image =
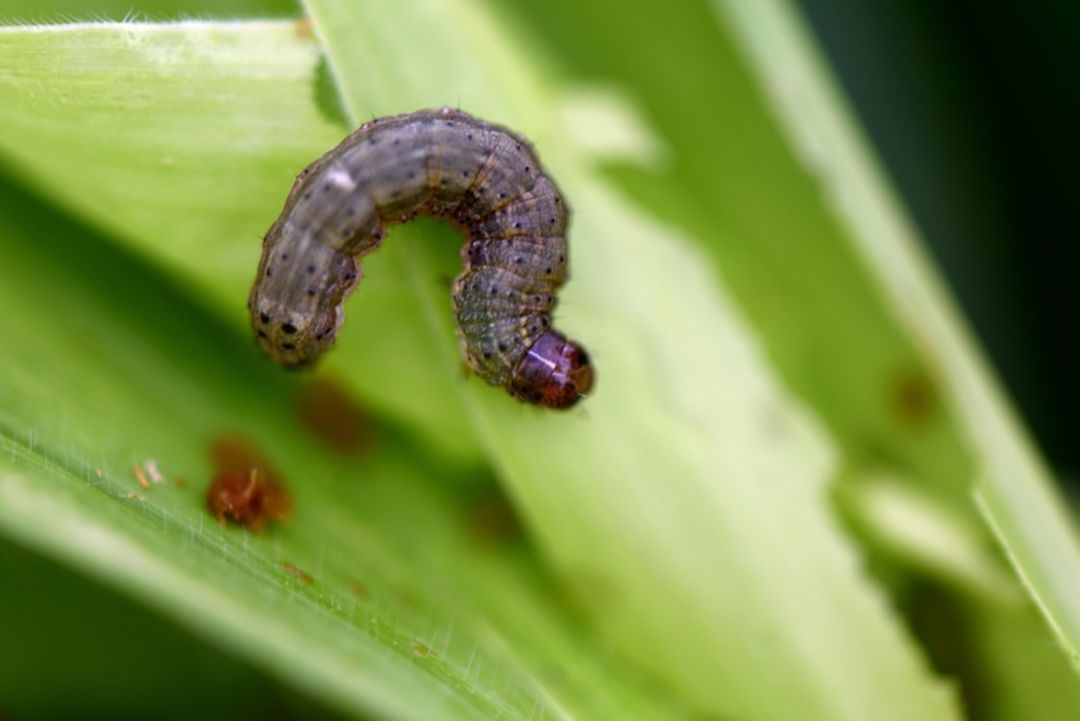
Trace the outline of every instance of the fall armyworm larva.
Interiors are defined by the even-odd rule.
[[[519,399],[552,408],[570,408],[592,388],[594,373],[585,350],[550,326],[556,291],[567,279],[567,242],[568,208],[527,141],[503,127],[488,123],[461,111],[446,108],[377,119],[363,125],[298,175],[281,214],[265,236],[258,272],[248,303],[259,345],[278,363],[290,367],[310,365],[333,343],[344,318],[343,303],[361,278],[359,258],[379,248],[388,225],[406,222],[419,215],[446,219],[468,236],[461,253],[465,269],[453,282],[453,302],[461,351],[469,370]]]

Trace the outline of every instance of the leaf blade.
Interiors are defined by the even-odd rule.
[[[466,533],[467,499],[453,497],[447,489],[464,485],[452,466],[429,465],[413,443],[384,427],[377,450],[359,462],[330,458],[301,433],[291,407],[297,384],[259,357],[244,334],[190,303],[189,287],[118,251],[109,240],[72,224],[11,186],[0,195],[0,291],[11,350],[0,357],[0,526],[4,533],[58,557],[156,606],[186,626],[352,714],[405,719],[529,718],[544,709],[553,718],[681,717],[677,702],[601,652],[591,634],[570,622],[529,553],[507,543],[481,548]],[[297,503],[292,522],[263,537],[216,526],[199,491],[210,470],[204,456],[213,437],[238,429],[261,445],[291,483]],[[152,458],[168,479],[182,476],[196,482],[188,490],[172,483],[141,490],[130,469]],[[283,566],[288,563],[314,578],[307,584]]]
[[[832,198],[838,217],[849,226],[851,242],[880,281],[897,317],[920,342],[920,350],[948,391],[950,403],[978,460],[980,476],[973,481],[977,505],[1074,666],[1080,673],[1080,587],[1072,581],[1080,570],[1080,536],[1047,471],[1008,404],[941,283],[918,244],[917,233],[893,195],[805,35],[805,30],[784,13],[782,3],[763,3],[754,10],[715,0],[718,12],[727,12],[741,32],[758,73],[785,91],[774,96],[776,114],[791,134],[793,148],[809,159],[823,179],[838,190]]]
[[[855,638],[801,639],[793,628],[830,629],[822,620],[783,624],[784,613],[801,616],[763,577],[797,577],[779,546],[757,554],[747,546],[731,552],[711,523],[750,545],[759,539],[752,525],[719,509],[724,490],[708,480],[719,475],[766,518],[776,499],[742,484],[765,458],[790,458],[790,467],[768,469],[770,481],[807,485],[795,494],[810,511],[785,513],[800,517],[800,551],[817,554],[815,568],[846,605],[845,619],[859,618],[865,633],[905,690],[896,696],[928,717],[950,718],[955,713],[946,694],[934,689],[871,598],[861,592],[849,558],[824,511],[820,494],[833,456],[829,441],[771,378],[746,327],[682,238],[642,216],[602,189],[598,180],[548,144],[540,149],[578,208],[575,231],[593,245],[572,247],[579,279],[565,291],[586,337],[613,351],[606,362],[610,377],[589,402],[590,423],[573,425],[574,420],[506,416],[505,405],[478,396],[476,416],[488,448],[562,571],[603,568],[616,594],[638,606],[620,618],[600,601],[593,613],[629,653],[680,688],[710,712],[757,718],[786,718],[796,709],[806,717],[883,717],[899,707],[883,700],[882,686],[860,698],[843,680],[816,673],[822,664],[802,665],[790,651],[857,646]],[[436,104],[448,77],[463,77],[462,94],[499,98],[500,120],[551,135],[542,79],[519,64],[461,57],[458,48],[482,48],[496,59],[510,54],[495,22],[470,3],[425,4],[422,24],[379,21],[387,48],[409,41],[455,59],[445,77],[426,88],[407,72],[368,64],[340,34],[360,22],[345,2],[311,0],[307,5],[330,55],[342,53],[335,65],[350,108],[389,102],[388,112]],[[763,395],[792,434],[781,443],[744,433],[738,436],[754,449],[737,460],[708,450],[737,428],[734,420],[759,412]],[[747,586],[762,585],[740,597],[720,589],[717,580],[687,588],[684,578],[708,575],[702,556],[682,568],[682,581],[665,568],[697,543],[720,556]],[[775,632],[781,651],[764,662],[738,625]],[[656,549],[619,547],[628,528],[647,529]],[[685,470],[686,487],[657,494],[648,480],[680,476],[674,469]],[[720,625],[700,609],[722,607],[725,601],[739,620]],[[745,395],[705,380],[710,372],[754,389]],[[408,3],[364,8],[366,14],[409,13]],[[402,88],[398,98],[368,97],[370,87]],[[689,418],[708,428],[702,436],[686,442]],[[686,358],[724,359],[720,371],[688,362]],[[616,502],[636,480],[639,504]],[[679,589],[662,607],[655,596],[656,588]],[[770,685],[777,666],[786,680],[782,693]],[[634,407],[649,407],[650,421],[634,421]],[[659,366],[651,372],[634,363],[635,354]],[[394,80],[378,84],[366,78],[385,71]],[[630,297],[640,302],[632,308],[612,308]],[[715,408],[738,408],[728,417],[718,417]],[[797,582],[803,593],[814,582],[804,577]],[[769,570],[747,571],[756,561]],[[680,289],[673,293],[669,283],[678,277]],[[857,664],[840,664],[849,675]],[[852,655],[865,663],[865,649]],[[572,459],[559,450],[575,448]],[[452,16],[456,32],[447,37]],[[501,71],[482,75],[488,66]]]

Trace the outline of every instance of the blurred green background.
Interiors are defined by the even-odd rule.
[[[1065,481],[1080,484],[1080,426],[1075,409],[1080,406],[1080,346],[1076,330],[1080,304],[1080,287],[1071,275],[1080,264],[1080,216],[1076,196],[1080,147],[1080,4],[1050,0],[1022,3],[1000,1],[939,3],[922,0],[862,3],[827,0],[799,0],[802,7],[847,94],[920,227],[927,242],[1034,433]]]
[[[798,1],[861,122],[1036,438],[1063,479],[1080,483],[1080,451],[1075,410],[1080,402],[1080,354],[1075,333],[1080,291],[1070,274],[1080,260],[1075,168],[1079,167],[1080,8],[1071,3],[990,4],[913,2],[853,3],[834,0]],[[309,718],[333,715],[317,700],[299,695],[223,651],[213,650],[156,614],[5,540],[0,547],[0,566],[6,578],[0,592],[0,638],[5,640],[0,662],[0,713],[17,718],[68,718],[84,704],[131,717]],[[700,51],[709,38],[665,35],[673,27],[712,23],[712,11],[703,2],[677,2],[653,15],[628,11],[625,3],[612,2],[485,0],[511,21],[529,29],[528,37],[552,62],[561,79],[615,85],[635,102],[649,125],[662,129],[682,107],[656,103],[667,94],[687,96],[686,89],[665,74],[665,53]],[[964,676],[962,694],[974,718],[998,718],[986,705],[996,680],[969,657],[982,642],[1009,645],[1008,628],[996,639],[976,638],[970,609],[932,583],[918,582],[901,594],[905,614],[928,647],[937,669]],[[0,22],[136,17],[293,17],[298,8],[285,0],[89,2],[1,2]],[[632,194],[640,186],[635,169],[613,162],[604,171]],[[75,635],[83,635],[82,654],[66,652]],[[40,703],[50,688],[63,689],[52,706]],[[79,599],[79,615],[69,613],[72,598]],[[1041,651],[1057,654],[1048,637]],[[892,569],[878,569],[887,586]]]

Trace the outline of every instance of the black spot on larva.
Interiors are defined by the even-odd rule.
[[[529,166],[525,166],[524,171],[527,174],[531,172],[531,168]]]
[[[350,283],[355,280],[356,276],[352,273],[349,273],[345,275],[344,280],[349,283]]]
[[[316,289],[310,288],[308,289],[307,289],[306,293],[308,297],[314,297],[317,293]]]
[[[308,265],[307,268],[307,272],[310,274],[314,274],[316,271],[316,266],[314,265]]]
[[[497,347],[500,352],[506,352],[508,348],[508,346],[504,343],[499,342],[501,343],[498,343]]]
[[[392,145],[396,147],[397,146],[400,144],[400,139],[394,139]]]
[[[293,324],[286,322],[281,325],[280,327],[283,332],[287,334],[293,334],[298,330]]]
[[[565,255],[561,254],[558,257],[558,261],[561,263],[565,262]]]
[[[469,172],[467,170],[463,170],[461,174],[463,178],[467,178],[469,176]]]
[[[482,356],[486,359],[491,359],[493,354],[489,351],[484,351]]]
[[[522,224],[520,221],[513,223],[513,227],[516,229],[520,229],[522,228]]]
[[[520,256],[516,256],[518,257],[515,257],[514,262],[515,264],[520,265],[524,263],[524,258]]]
[[[407,175],[407,179],[412,181],[415,177],[415,172],[410,171]]]
[[[272,269],[271,268],[267,268],[266,273],[265,272],[266,277],[272,277],[273,275]]]
[[[505,199],[506,197],[506,193],[504,192],[500,192],[497,196],[501,199]]]
[[[282,261],[287,261],[289,257],[289,254],[287,253],[282,253],[281,258]]]
[[[260,321],[264,324],[266,324],[270,322],[270,317],[268,314],[264,313],[260,313]]]
[[[266,333],[266,332],[261,329],[260,328],[257,332],[258,336],[263,339],[267,339],[268,337]]]
[[[306,200],[310,200],[311,196],[311,191],[308,191],[303,194],[303,199]]]
[[[553,267],[549,266],[545,268],[545,273],[549,275],[551,275],[553,271]]]
[[[322,188],[323,192],[328,192],[330,191],[332,187],[332,183],[324,183],[323,187]]]
[[[470,133],[466,135],[467,140],[471,140],[470,141],[473,139],[473,135]]]
[[[288,351],[295,350],[296,346],[294,344],[290,343],[282,343],[281,348]]]

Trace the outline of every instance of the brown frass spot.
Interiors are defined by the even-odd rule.
[[[374,441],[373,431],[370,419],[353,397],[344,383],[331,378],[318,376],[300,386],[295,403],[297,417],[303,429],[331,451],[346,456],[358,456],[371,449]]]
[[[251,443],[234,436],[223,436],[213,443],[210,450],[210,458],[213,469],[213,477],[207,491],[207,506],[223,528],[232,522],[261,533],[271,520],[281,522],[288,519],[292,509],[292,500],[279,475]]]

